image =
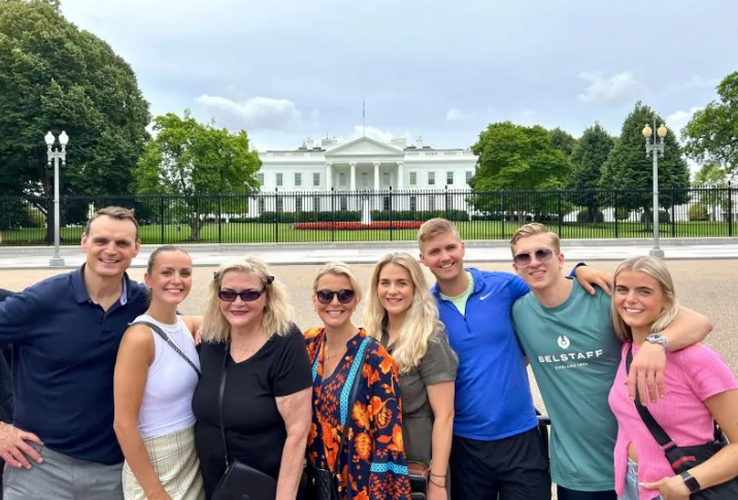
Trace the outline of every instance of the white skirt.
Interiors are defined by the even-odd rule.
[[[196,453],[194,439],[194,425],[184,429],[166,435],[146,438],[143,441],[149,455],[151,463],[166,491],[173,500],[205,500],[203,482],[199,468],[199,461]],[[125,500],[147,500],[143,490],[126,461],[123,466],[122,481]]]

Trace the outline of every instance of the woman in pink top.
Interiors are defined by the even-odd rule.
[[[678,316],[680,308],[675,293],[671,274],[663,261],[650,257],[637,257],[622,262],[615,272],[612,314],[615,331],[624,342],[621,362],[609,398],[609,404],[618,421],[618,435],[614,453],[615,483],[618,496],[626,500],[648,500],[658,498],[666,500],[687,500],[691,494],[683,477],[674,473],[663,452],[643,422],[627,391],[625,359],[629,350],[635,355],[649,333],[662,331]],[[666,350],[667,364],[665,375],[666,396],[647,407],[654,418],[678,446],[694,446],[712,442],[715,421],[720,425],[731,443],[707,461],[689,470],[689,474],[705,489],[723,483],[738,475],[738,385],[731,371],[719,355],[703,344],[697,344],[673,353]]]

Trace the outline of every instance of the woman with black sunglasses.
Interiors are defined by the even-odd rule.
[[[202,374],[193,399],[193,408],[196,419],[195,438],[207,499],[212,498],[226,470],[226,463],[238,462],[272,477],[276,482],[276,500],[293,500],[296,496],[303,465],[303,460],[311,413],[310,368],[299,328],[290,321],[290,310],[284,286],[271,275],[265,263],[256,257],[248,257],[220,266],[212,281],[203,323],[200,361]],[[242,491],[238,494],[251,494],[255,492]]]
[[[320,269],[313,283],[313,303],[324,327],[310,329],[303,335],[312,367],[313,385],[313,420],[308,439],[307,462],[308,486],[317,481],[329,486],[334,498],[410,500],[410,487],[402,437],[402,411],[397,366],[382,345],[353,324],[352,316],[362,296],[357,280],[348,266],[342,263],[328,263]],[[320,493],[327,493],[325,489],[315,488],[319,500],[324,500]],[[352,388],[356,380],[358,389],[352,401]]]

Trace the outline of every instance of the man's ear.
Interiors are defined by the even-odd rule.
[[[420,251],[419,256],[420,262],[427,267],[428,267],[426,261],[425,263],[425,258],[423,253],[421,252]]]
[[[512,266],[514,270],[515,270],[518,275],[520,275],[520,270],[517,265],[513,261]]]

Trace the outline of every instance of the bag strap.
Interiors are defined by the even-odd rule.
[[[639,414],[642,420],[664,453],[676,447],[677,445],[655,419],[648,409],[642,405],[637,386],[636,387],[636,395],[634,403]],[[626,360],[626,374],[629,374],[633,358],[632,351],[632,343],[628,349]]]
[[[170,338],[163,329],[154,323],[146,321],[137,321],[130,324],[133,325],[140,324],[148,327],[155,332],[179,355],[194,369],[198,376],[198,379],[201,375],[201,371],[194,363]]]
[[[224,414],[223,409],[227,375],[227,362],[229,355],[231,342],[229,338],[226,343],[222,366],[220,382],[219,388],[218,407],[220,430],[224,453],[226,469],[229,465],[229,455],[227,443],[224,419]]]

